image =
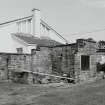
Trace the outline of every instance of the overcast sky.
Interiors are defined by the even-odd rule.
[[[9,20],[18,18],[31,15],[31,9],[33,8],[37,8],[41,10],[43,20],[44,20],[58,32],[64,36],[67,39],[72,42],[73,41],[78,38],[86,38],[91,37],[95,39],[96,40],[105,40],[105,31],[102,31],[89,34],[83,34],[71,35],[74,33],[83,33],[100,29],[105,29],[105,0],[0,0],[0,21],[1,23],[6,21]]]

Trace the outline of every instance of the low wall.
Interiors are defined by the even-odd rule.
[[[71,45],[67,45],[51,48],[45,47],[41,47],[33,53],[31,54],[26,54],[8,53],[0,53],[0,77],[1,81],[3,78],[4,80],[8,79],[12,80],[18,78],[24,78],[21,80],[26,80],[28,84],[29,83],[35,83],[43,81],[46,79],[47,80],[52,78],[52,77],[47,75],[48,76],[38,74],[38,73],[51,74],[60,76],[64,76],[66,73],[66,77],[77,79],[77,82],[80,78],[85,79],[86,79],[94,76],[96,72],[96,56],[94,52],[93,54],[93,50],[91,50],[87,53],[86,51],[81,51],[79,48],[78,52],[75,44]],[[90,56],[90,70],[85,72],[82,72],[81,69],[81,55],[85,55],[85,54]],[[19,75],[19,77],[14,77],[14,73],[18,73]],[[55,81],[57,80],[53,77],[53,80]],[[87,48],[86,46],[85,50]],[[83,49],[82,47],[81,49]]]
[[[51,74],[52,72],[52,66],[50,56],[50,51],[49,49],[45,47],[41,47],[40,50],[41,51],[35,51],[35,53],[33,54],[25,54],[9,53],[0,53],[0,79],[3,80],[7,80],[7,79],[11,80],[15,82],[19,82],[18,81],[26,83],[26,82],[29,83],[36,83],[38,81],[42,81],[43,78],[46,78],[46,76],[39,75],[37,74],[33,74],[33,72],[38,73],[36,72]]]
[[[27,54],[22,54],[8,53],[0,53],[0,79],[3,80],[9,79],[13,80],[14,78],[13,73],[14,75],[14,72],[20,73],[19,72],[21,73],[22,72],[27,72],[31,71],[31,55]]]

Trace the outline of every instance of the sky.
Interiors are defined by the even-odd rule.
[[[68,42],[73,42],[78,38],[92,38],[95,40],[105,40],[105,30],[86,34],[86,32],[89,32],[97,30],[105,29],[105,0],[0,0],[0,23],[10,20],[15,19],[22,17],[31,15],[31,12],[32,8],[37,8],[41,10],[41,13],[42,19],[55,29],[55,30],[68,40],[70,41]]]

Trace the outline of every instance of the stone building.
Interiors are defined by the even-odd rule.
[[[76,43],[64,45],[60,45],[53,47],[49,50],[51,50],[52,68],[52,72],[55,73],[53,72],[57,73],[56,72],[62,75],[65,74],[67,74],[69,78],[70,77],[75,78],[77,80],[85,80],[90,78],[96,75],[96,64],[97,58],[96,56],[97,44],[94,40],[90,39],[78,39],[76,42]]]
[[[0,75],[1,79],[11,79],[15,81],[19,81],[29,83],[38,83],[42,81],[44,79],[50,79],[51,81],[57,78],[54,77],[50,75],[61,76],[67,75],[65,77],[72,78],[77,82],[80,81],[87,80],[96,76],[97,74],[97,63],[103,63],[105,60],[105,51],[104,49],[99,47],[99,43],[98,43],[93,40],[89,38],[90,39],[78,39],[77,38],[76,43],[69,44],[65,44],[67,45],[62,44],[54,46],[51,45],[47,46],[40,44],[37,48],[32,50],[31,54],[29,54],[21,53],[21,51],[20,49],[18,53],[0,53]]]

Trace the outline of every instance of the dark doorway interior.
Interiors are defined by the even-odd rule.
[[[81,70],[89,70],[90,66],[90,57],[91,56],[83,55],[81,57]]]

